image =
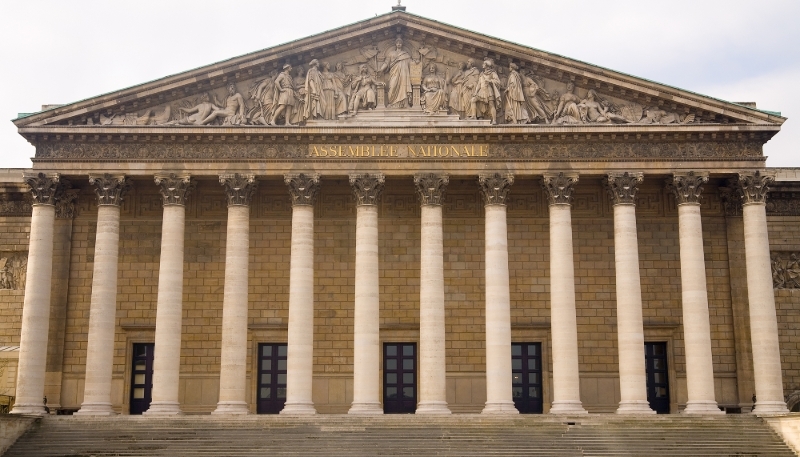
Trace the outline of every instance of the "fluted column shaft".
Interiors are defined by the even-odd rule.
[[[161,188],[162,197],[164,201],[162,227],[161,250],[157,299],[152,398],[150,406],[144,415],[173,415],[182,414],[179,401],[180,364],[182,325],[183,274],[185,227],[185,203],[191,178],[171,176],[157,176],[155,181]]]
[[[479,180],[485,205],[485,253],[486,371],[487,399],[482,414],[519,414],[513,402],[512,388],[510,294],[508,254],[507,209],[505,203],[508,192],[513,182],[513,176],[496,173],[492,175],[480,175]]]
[[[318,176],[299,175],[285,177],[293,198],[291,242],[288,337],[287,358],[287,396],[285,406],[280,414],[299,415],[316,414],[312,399],[313,363],[314,297],[314,209],[313,205],[319,180]]]
[[[349,414],[383,414],[380,402],[380,371],[379,313],[380,309],[379,294],[378,219],[378,198],[383,186],[384,179],[383,175],[352,175],[350,179],[357,202],[355,273],[354,340],[354,395]]]
[[[28,273],[26,280],[22,316],[19,360],[17,372],[16,402],[12,414],[45,414],[43,401],[47,353],[47,344],[50,313],[51,285],[54,246],[53,240],[55,217],[54,194],[59,179],[57,175],[50,177],[40,175],[36,177],[26,178],[34,193],[34,203],[32,211],[27,269]],[[36,184],[46,186],[37,195]]]
[[[238,175],[220,176],[220,182],[225,186],[228,202],[228,213],[226,239],[226,257],[223,308],[220,383],[219,400],[214,414],[245,414],[249,412],[247,401],[246,362],[247,357],[248,313],[250,202],[255,189],[255,177]]]
[[[620,403],[616,413],[621,414],[654,414],[647,400],[641,284],[639,268],[638,238],[636,222],[635,197],[643,177],[641,173],[626,173],[620,174],[609,174],[606,179],[607,189],[613,202],[615,267],[616,279],[617,313],[617,328],[619,359],[620,391]]]
[[[102,177],[90,177],[90,183],[95,184],[98,197],[98,211],[88,335],[86,361],[86,370],[83,402],[77,415],[110,415],[115,413],[112,407],[111,392],[114,340],[116,324],[116,311],[120,221],[120,208],[121,198],[126,182],[124,177],[106,175]]]
[[[742,195],[746,264],[751,336],[755,379],[756,401],[753,414],[778,414],[788,412],[783,395],[782,372],[775,301],[773,287],[766,210],[767,186],[774,178],[757,173],[753,175],[739,175],[739,190]]]
[[[446,371],[443,251],[443,231],[442,204],[444,190],[449,180],[447,176],[421,175],[414,178],[421,202],[420,309],[419,385],[419,400],[416,414],[450,414],[446,399]]]
[[[574,184],[577,180],[577,176],[566,176],[562,173],[557,176],[546,176],[543,181],[550,201],[549,210],[550,232],[550,271],[553,378],[553,399],[550,414],[585,414],[580,398],[580,388],[576,309],[575,300],[574,267],[571,216],[571,195]]]

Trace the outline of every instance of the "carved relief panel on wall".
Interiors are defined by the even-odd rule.
[[[800,252],[771,252],[771,263],[774,289],[800,289]]]
[[[220,77],[184,89],[184,96],[170,102],[141,109],[133,107],[120,111],[106,109],[88,114],[81,123],[103,126],[159,125],[164,126],[243,126],[300,125],[321,121],[344,121],[367,111],[381,110],[398,117],[414,114],[440,117],[449,121],[484,120],[490,123],[556,125],[596,124],[679,124],[720,122],[715,116],[635,93],[583,77],[539,65],[521,58],[490,54],[462,44],[401,30],[352,45],[352,40],[332,45],[348,50],[332,55],[324,48],[282,58],[264,65],[250,77]]]
[[[20,290],[24,290],[26,279],[28,252],[2,252],[0,255],[0,289]]]

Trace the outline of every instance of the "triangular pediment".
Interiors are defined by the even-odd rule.
[[[437,22],[401,11],[395,12],[172,76],[20,118],[14,121],[17,126],[28,131],[55,126],[87,126],[98,129],[120,127],[263,127],[284,126],[291,106],[291,122],[304,126],[461,125],[516,124],[533,128],[566,126],[641,125],[756,124],[778,126],[786,120],[778,115],[704,96]],[[283,90],[279,87],[288,82],[294,92],[281,100]],[[311,82],[307,82],[311,61],[319,62]],[[486,60],[492,60],[493,68],[485,72],[481,68]],[[282,76],[286,64],[294,67]],[[489,107],[492,103],[496,106],[494,117]]]

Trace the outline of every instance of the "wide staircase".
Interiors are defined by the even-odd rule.
[[[395,416],[357,417],[334,415],[319,415],[305,418],[290,418],[282,416],[248,416],[237,418],[222,418],[211,416],[184,416],[172,418],[125,416],[98,418],[51,416],[39,420],[5,453],[7,457],[27,456],[267,456],[488,456],[796,456],[793,452],[763,419],[752,416],[687,417],[683,416],[629,417],[610,415],[593,415],[581,417],[527,416],[496,418],[473,415],[457,415],[446,417]]]

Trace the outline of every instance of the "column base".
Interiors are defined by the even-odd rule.
[[[685,414],[716,415],[724,415],[725,411],[720,410],[716,402],[714,401],[689,401],[686,406],[682,413]]]
[[[316,411],[314,407],[313,402],[299,402],[289,403],[287,402],[284,407],[279,414],[286,415],[295,415],[299,416],[306,415],[315,415]]]
[[[47,414],[42,404],[16,404],[10,413],[10,414],[19,415],[30,415],[43,416]]]
[[[352,407],[348,410],[348,414],[353,415],[383,415],[383,408],[379,402],[367,402],[357,403],[353,402],[351,406]]]
[[[117,414],[113,409],[110,403],[83,403],[78,411],[74,413],[74,415],[83,416],[112,416]]]
[[[645,400],[640,400],[638,401],[630,401],[620,402],[618,409],[616,410],[616,414],[623,414],[646,415],[656,414],[656,412],[650,408],[649,403]]]
[[[175,402],[151,402],[150,406],[147,411],[144,412],[143,415],[148,416],[169,416],[182,415],[183,413],[180,408],[179,403]]]
[[[565,415],[573,415],[577,414],[580,415],[589,413],[582,407],[581,401],[555,401],[551,404],[551,408],[548,414]]]
[[[513,402],[486,402],[484,408],[481,412],[481,414],[492,415],[515,415],[520,413],[515,407]]]
[[[241,402],[238,401],[234,402],[218,402],[217,408],[210,414],[214,415],[245,415],[249,414],[249,408],[247,402]]]
[[[752,414],[761,415],[765,415],[786,414],[790,413],[785,403],[780,401],[757,401],[752,411]]]
[[[448,415],[452,414],[448,407],[446,402],[442,401],[431,401],[427,402],[420,402],[417,407],[415,414],[420,415]]]

